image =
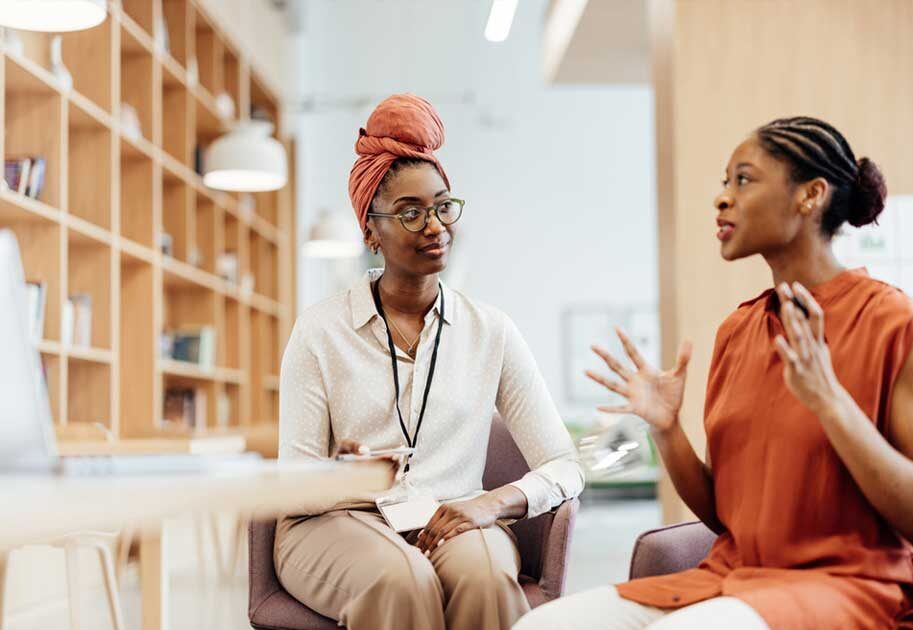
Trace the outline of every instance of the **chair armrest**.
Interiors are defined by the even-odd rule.
[[[276,521],[271,519],[262,521],[252,520],[249,525],[249,617],[253,617],[260,605],[276,592],[280,592],[284,590],[278,580],[274,566],[274,545]]]
[[[695,568],[708,554],[718,535],[700,521],[683,523],[648,531],[640,535],[635,543],[631,559],[629,574],[630,579],[648,577],[678,572]]]
[[[514,523],[511,528],[517,538],[518,547],[522,561],[521,573],[538,581],[540,587],[547,600],[555,599],[563,594],[565,587],[572,531],[580,501],[575,498],[565,502],[556,509],[532,519],[523,519]]]

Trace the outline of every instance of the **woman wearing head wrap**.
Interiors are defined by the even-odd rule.
[[[297,321],[282,362],[280,398],[280,459],[323,460],[335,453],[354,453],[400,446],[415,447],[405,468],[409,486],[441,503],[423,528],[397,533],[378,510],[375,496],[340,496],[327,503],[304,505],[281,520],[276,534],[275,563],[283,587],[308,607],[352,629],[476,630],[482,628],[508,628],[530,608],[517,579],[521,564],[516,545],[503,520],[536,516],[579,494],[584,481],[573,446],[529,350],[513,323],[502,313],[445,286],[438,277],[446,267],[464,202],[451,195],[449,180],[433,152],[444,143],[443,125],[429,102],[412,95],[394,95],[377,106],[356,142],[357,160],[350,174],[349,194],[367,246],[384,256],[385,268],[371,271],[352,288],[304,311]],[[484,493],[481,483],[492,416],[496,407],[532,470],[523,479]]]

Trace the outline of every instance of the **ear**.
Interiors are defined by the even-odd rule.
[[[820,211],[825,207],[830,191],[830,186],[826,179],[819,177],[805,183],[800,188],[800,205],[799,209],[800,213],[807,216]]]
[[[380,247],[380,239],[375,229],[375,225],[373,219],[369,217],[364,232],[364,244],[375,254]]]

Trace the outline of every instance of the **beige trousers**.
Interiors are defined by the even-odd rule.
[[[520,568],[520,558],[513,536],[500,526],[466,532],[447,541],[427,558],[413,544],[418,532],[403,536],[394,532],[376,511],[340,510],[314,517],[282,520],[277,528],[274,557],[277,574],[282,585],[290,594],[318,613],[337,620],[349,630],[507,630],[530,608],[517,579]]]
[[[667,610],[643,605],[620,597],[614,586],[605,586],[582,592],[547,603],[528,614],[514,626],[514,630],[568,630],[581,628],[602,630],[768,630],[768,626],[755,610],[740,600],[733,597],[718,597],[676,610]]]

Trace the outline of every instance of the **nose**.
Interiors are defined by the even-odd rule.
[[[727,191],[723,191],[715,198],[714,202],[714,206],[719,213],[725,210],[730,209],[733,205],[733,200],[731,196]]]
[[[443,232],[446,229],[439,219],[436,211],[431,211],[428,216],[427,223],[425,229],[425,234],[430,236],[437,235]]]

